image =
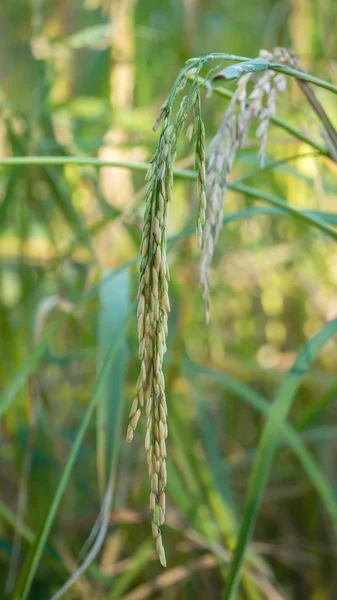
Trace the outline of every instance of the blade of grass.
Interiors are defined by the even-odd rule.
[[[200,439],[205,450],[206,462],[199,460],[199,467],[195,470],[199,471],[199,476],[202,482],[208,502],[212,510],[218,524],[219,530],[222,531],[227,542],[230,546],[234,542],[237,531],[237,517],[229,479],[223,469],[221,450],[213,420],[208,407],[207,402],[203,402],[199,387],[194,387],[194,395],[197,401],[198,417],[198,422],[200,433]]]
[[[15,198],[16,186],[19,179],[20,169],[14,169],[9,175],[6,184],[5,192],[2,200],[0,204],[0,232],[5,228],[7,214],[10,206],[12,206]]]
[[[56,205],[68,224],[72,230],[88,249],[93,257],[95,257],[95,251],[91,239],[90,233],[80,212],[75,209],[68,191],[62,180],[59,182],[52,168],[43,165],[42,170],[42,175],[50,189]]]
[[[26,600],[36,573],[42,555],[62,498],[64,493],[73,467],[79,451],[82,441],[90,423],[96,404],[107,376],[111,367],[112,362],[124,339],[129,317],[136,304],[134,302],[131,307],[127,317],[121,324],[119,331],[107,355],[96,382],[93,394],[86,410],[80,427],[73,444],[67,461],[63,470],[62,475],[47,514],[42,524],[36,540],[32,546],[24,564],[13,594],[14,600]]]
[[[189,520],[194,523],[199,523],[200,531],[205,535],[212,538],[218,534],[218,529],[214,527],[214,516],[210,508],[198,465],[199,461],[197,457],[193,442],[194,438],[192,432],[187,432],[184,420],[180,418],[179,409],[172,405],[171,408],[171,418],[170,433],[172,444],[171,462],[169,464],[170,471],[173,475],[174,485],[173,495],[180,500],[181,490],[186,498],[186,503],[179,502],[180,509],[182,510],[186,507],[185,513]]]
[[[122,413],[123,392],[126,369],[127,355],[126,336],[121,344],[118,354],[111,365],[110,369],[97,409],[97,465],[101,491],[105,489],[116,459],[120,438],[120,425]],[[121,320],[124,320],[129,311],[129,297],[130,279],[128,271],[123,271],[115,277],[109,280],[107,284],[100,287],[99,332],[99,363],[103,365],[104,359],[119,328]]]
[[[290,162],[293,162],[305,158],[314,158],[320,155],[316,152],[304,152],[306,153],[301,153],[276,160],[269,160],[262,168],[258,163],[255,168],[244,172],[240,177],[235,180],[235,184],[241,183],[246,180],[255,175],[259,174],[263,172],[269,171],[278,168],[276,167],[288,166]],[[294,171],[294,175],[300,176],[302,175]],[[311,183],[312,186],[312,180]]]
[[[20,389],[27,381],[29,377],[42,357],[52,336],[57,330],[62,320],[54,324],[41,338],[38,344],[33,348],[15,376],[11,380],[7,387],[0,396],[0,418],[9,407],[15,398]]]
[[[76,232],[78,237],[87,247],[93,256],[95,255],[94,249],[92,245],[90,236],[87,228],[80,214],[75,209],[65,185],[64,186],[64,181],[60,184],[54,175],[53,170],[46,165],[42,165],[41,171],[42,175],[51,191],[54,200],[60,211],[69,225],[73,232]],[[15,133],[10,123],[8,121],[7,125],[13,149],[16,154],[25,154],[27,149],[27,144],[25,144],[21,137]]]
[[[35,539],[35,535],[31,529],[27,525],[21,521],[17,519],[17,515],[2,502],[0,502],[0,517],[8,524],[15,529],[18,529],[20,534],[28,543],[32,543]]]
[[[223,224],[227,224],[233,221],[259,216],[290,216],[290,213],[280,207],[279,208],[273,207],[251,207],[243,210],[224,215],[222,222]],[[325,213],[318,211],[299,211],[314,218],[318,217],[318,218],[326,220],[327,224],[337,225],[337,215],[330,213]],[[190,226],[183,229],[179,232],[168,239],[170,246],[181,239],[187,237],[195,232],[195,226]]]
[[[145,541],[133,554],[131,564],[125,572],[114,582],[113,587],[110,593],[107,597],[107,600],[119,600],[131,586],[139,574],[143,573],[146,566],[153,555],[153,546],[149,541]]]
[[[326,324],[318,333],[307,341],[299,352],[293,366],[285,377],[270,409],[266,425],[259,443],[249,482],[244,511],[233,559],[230,567],[227,586],[224,596],[224,600],[233,600],[236,596],[241,569],[245,554],[257,517],[258,509],[265,486],[278,441],[278,436],[281,427],[284,423],[291,406],[300,381],[307,372],[325,344],[337,333],[337,318]]]
[[[98,524],[98,531],[90,549],[84,559],[76,570],[60,589],[54,594],[50,600],[57,600],[65,594],[67,590],[71,588],[91,565],[100,551],[104,543],[108,531],[111,511],[111,505],[113,493],[112,478],[113,474],[111,471],[111,476],[107,484],[107,488],[103,500],[99,517],[95,524],[93,530]]]
[[[327,224],[318,216],[314,216],[312,212],[306,211],[300,211],[293,206],[287,203],[282,199],[276,196],[263,191],[264,190],[258,190],[244,184],[235,184],[229,187],[238,192],[249,195],[250,197],[260,199],[274,206],[283,210],[293,216],[298,220],[308,224],[322,231],[337,241],[337,232]]]
[[[221,60],[225,60],[233,62],[241,62],[250,63],[251,68],[248,70],[252,71],[261,70],[254,68],[254,64],[263,60],[266,66],[262,70],[266,70],[266,67],[273,70],[289,75],[297,79],[302,80],[328,90],[336,94],[337,94],[337,86],[307,73],[277,62],[272,62],[259,57],[253,58],[239,56],[226,53],[213,53],[211,54],[196,58],[192,58],[186,62],[187,70],[196,65],[202,60],[204,64],[212,60],[220,59]],[[186,65],[182,70],[183,73],[186,69]]]
[[[118,455],[120,439],[120,426],[122,410],[123,391],[127,357],[126,338],[126,329],[125,336],[121,341],[118,354],[110,366],[109,372],[97,403],[97,461],[99,480],[102,495],[104,494],[100,515],[83,549],[91,547],[77,569],[65,583],[53,596],[52,600],[56,600],[64,595],[90,566],[98,554],[104,542],[108,528],[113,492],[113,486],[114,476]],[[105,276],[109,281],[99,289],[100,300],[99,319],[99,357],[100,371],[111,346],[111,342],[118,334],[120,323],[127,318],[129,311],[129,271],[122,271],[114,277]]]
[[[335,385],[329,389],[320,397],[313,403],[310,404],[298,420],[295,425],[298,430],[303,430],[309,425],[316,421],[319,416],[332,402],[336,400],[337,396],[337,385]]]
[[[9,407],[14,400],[19,391],[27,382],[28,378],[36,367],[40,359],[42,358],[50,340],[54,334],[65,321],[72,316],[72,312],[67,312],[59,319],[52,326],[41,338],[30,353],[28,357],[23,363],[17,373],[12,379],[0,396],[0,418]],[[102,285],[108,284],[111,279],[138,262],[138,255],[125,263],[120,267],[114,271],[107,277],[99,283],[95,285],[83,294],[73,306],[76,307],[84,301],[97,293]]]
[[[86,166],[104,167],[106,166],[130,169],[137,172],[146,172],[151,164],[149,163],[138,163],[126,161],[104,160],[92,157],[78,156],[26,156],[18,157],[12,157],[0,158],[0,166],[34,165],[46,166],[50,166],[54,165],[63,166],[70,164]]]
[[[214,425],[214,421],[211,417],[210,412],[205,402],[203,402],[197,387],[194,391],[197,401],[199,417],[199,424],[201,435],[201,440],[203,443],[208,461],[210,466],[214,482],[221,495],[227,510],[235,515],[234,504],[229,481],[223,472],[221,451],[219,441],[218,441]]]
[[[287,444],[299,460],[308,477],[311,481],[332,519],[337,534],[337,499],[332,489],[318,465],[304,445],[299,434],[291,425],[284,423],[280,427],[281,434]],[[260,394],[247,385],[226,374],[195,364],[187,358],[186,363],[187,371],[190,371],[194,378],[196,375],[205,376],[218,385],[246,402],[263,414],[268,416],[271,406],[268,401]]]
[[[337,440],[337,427],[332,425],[331,426],[327,425],[328,426],[322,426],[310,429],[303,432],[301,434],[302,439],[309,441],[314,441]]]
[[[192,428],[186,431],[186,412],[176,402],[171,402],[171,417],[170,434],[173,440],[172,451],[172,460],[169,464],[170,474],[175,470],[173,489],[181,511],[186,507],[185,513],[190,521],[211,539],[218,539],[221,531],[226,539],[234,539],[234,535],[237,530],[237,524],[234,511],[222,497],[213,480],[212,471],[207,460],[202,460],[194,443],[195,434]],[[181,478],[184,483],[182,493],[186,496],[187,502],[180,503],[181,483]]]
[[[337,86],[326,81],[291,67],[282,64],[276,63],[270,63],[270,67],[271,69],[291,76],[301,81],[305,81],[313,84],[337,94]]]

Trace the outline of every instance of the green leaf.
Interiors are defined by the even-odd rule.
[[[15,529],[17,529],[20,534],[27,542],[32,543],[35,538],[35,534],[26,524],[17,519],[17,515],[2,502],[0,502],[0,517],[9,525]]]
[[[252,207],[224,215],[222,221],[223,225],[238,220],[259,216],[291,216],[291,210],[287,210],[279,205],[276,207]],[[333,213],[329,213],[318,211],[297,211],[300,216],[308,217],[316,220],[317,217],[321,222],[326,221],[326,225],[329,229],[329,235],[336,239],[337,237],[337,233],[328,225],[337,225],[337,215]],[[182,229],[182,230],[168,239],[170,247],[179,240],[192,235],[195,231],[195,225]]]
[[[52,166],[42,166],[42,173],[45,180],[49,187],[57,206],[72,230],[87,247],[93,256],[95,256],[95,252],[89,231],[80,212],[75,209],[70,195],[64,181],[60,180],[56,177],[56,173]]]
[[[323,218],[316,212],[310,211],[300,211],[293,206],[288,204],[281,198],[263,191],[264,190],[258,190],[244,184],[231,184],[230,188],[254,198],[260,199],[276,207],[281,209],[298,220],[308,224],[318,229],[327,234],[335,240],[337,240],[337,232],[325,222]]]
[[[299,352],[293,366],[285,377],[270,409],[266,425],[259,443],[248,486],[245,506],[237,543],[229,572],[227,587],[224,596],[225,600],[235,600],[242,563],[257,517],[258,509],[278,442],[278,437],[291,406],[298,387],[303,377],[308,371],[323,347],[337,332],[337,318],[326,324],[316,335],[306,342]]]
[[[259,57],[254,59],[231,65],[227,67],[215,75],[212,79],[213,82],[218,81],[223,79],[230,80],[238,79],[238,78],[247,73],[254,72],[262,72],[268,69],[270,64],[268,60]]]
[[[330,388],[323,394],[314,402],[309,405],[306,410],[304,410],[300,418],[296,423],[296,429],[302,430],[310,425],[319,418],[321,414],[330,404],[336,400],[337,394],[337,385],[335,385]]]
[[[112,591],[110,593],[107,597],[108,600],[118,600],[123,597],[125,593],[130,587],[139,574],[143,573],[146,566],[150,561],[153,554],[153,546],[151,542],[147,541],[135,550],[131,559],[131,563],[127,570],[113,583]]]
[[[6,177],[8,175],[8,179],[6,183],[5,193],[1,202],[0,203],[0,232],[4,229],[6,223],[6,219],[9,208],[15,200],[16,194],[16,187],[19,177],[21,169],[14,169],[8,174],[5,172]]]
[[[30,353],[27,358],[21,366],[17,373],[12,379],[0,396],[0,418],[15,399],[19,391],[26,383],[29,377],[36,367],[40,359],[42,358],[50,340],[54,334],[58,329],[67,319],[72,317],[72,312],[67,312],[41,337],[39,342]],[[86,299],[91,297],[98,292],[101,286],[108,285],[111,280],[137,262],[138,256],[127,262],[110,274],[99,283],[95,285],[83,294],[76,303],[73,304],[74,308],[82,303]]]
[[[105,489],[114,465],[120,442],[120,429],[123,399],[123,392],[126,370],[127,357],[126,334],[121,343],[118,354],[111,365],[102,390],[97,409],[97,459],[99,478],[101,490]],[[100,288],[99,331],[99,364],[102,365],[120,326],[120,322],[125,319],[130,309],[129,296],[130,276],[128,271],[123,271],[113,278],[109,279],[107,283]],[[108,275],[112,271],[104,273]]]
[[[332,519],[336,533],[337,531],[337,499],[329,483],[311,455],[304,445],[299,435],[291,425],[284,423],[280,427],[281,436],[288,446],[297,457],[308,477],[311,481]],[[254,408],[263,414],[268,415],[271,407],[268,401],[260,394],[247,385],[226,374],[195,364],[186,358],[185,364],[188,372],[195,378],[196,375],[205,376],[225,390],[240,398]],[[315,439],[327,432],[315,432]]]
[[[0,397],[0,419],[2,415],[9,407],[14,400],[21,387],[27,382],[28,378],[34,370],[44,353],[47,347],[49,341],[63,320],[60,320],[51,327],[41,338],[38,344],[33,348],[15,376],[11,380],[6,389],[2,393]]]
[[[227,479],[226,474],[223,469],[223,463],[221,451],[214,427],[214,423],[209,410],[207,403],[203,402],[199,388],[195,387],[194,394],[197,400],[199,416],[199,424],[201,435],[201,439],[203,443],[212,474],[212,478],[222,497],[224,506],[226,507],[226,511],[231,517],[231,528],[234,529],[233,525],[236,521],[233,498],[231,492],[230,483]]]
[[[26,600],[36,573],[61,501],[68,482],[83,439],[91,420],[92,416],[106,379],[110,371],[112,362],[120,348],[125,338],[125,333],[131,311],[135,308],[134,302],[128,314],[128,317],[121,322],[118,332],[105,359],[104,363],[97,379],[93,394],[84,415],[82,422],[75,439],[63,470],[62,475],[49,508],[36,539],[30,550],[22,569],[13,594],[13,600]]]

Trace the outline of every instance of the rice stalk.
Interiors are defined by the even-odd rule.
[[[285,90],[287,82],[279,64],[289,60],[290,53],[277,47],[273,53],[261,50],[259,58],[250,60],[245,59],[236,67],[229,67],[211,79],[206,77],[208,89],[212,89],[211,81],[221,78],[238,80],[236,89],[230,101],[219,128],[210,145],[207,169],[206,160],[205,127],[202,119],[200,90],[206,80],[199,80],[199,73],[204,65],[215,58],[225,60],[238,60],[238,57],[222,54],[190,59],[179,74],[167,99],[161,107],[153,128],[155,132],[161,124],[161,132],[156,152],[151,161],[146,177],[148,183],[142,237],[137,311],[140,369],[135,396],[131,407],[126,439],[131,442],[143,408],[145,405],[146,423],[145,447],[150,481],[150,505],[152,532],[161,564],[166,567],[166,560],[162,537],[161,528],[165,521],[167,472],[166,461],[166,441],[168,434],[167,418],[168,414],[163,366],[168,330],[168,315],[170,311],[169,290],[169,268],[167,260],[167,223],[173,188],[173,174],[178,140],[190,114],[192,118],[184,136],[188,144],[195,136],[195,169],[197,173],[197,187],[199,204],[196,229],[197,241],[202,250],[199,275],[203,293],[206,323],[210,314],[210,269],[215,247],[223,222],[223,208],[230,175],[237,151],[243,146],[249,129],[254,119],[258,120],[256,135],[260,141],[259,150],[260,166],[264,166],[270,121],[275,118],[277,95]],[[177,94],[185,88],[188,77],[194,74],[189,92],[183,96],[178,109],[174,115],[173,107]]]

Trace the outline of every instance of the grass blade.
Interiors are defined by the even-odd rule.
[[[336,400],[337,394],[337,385],[330,388],[323,394],[313,403],[311,403],[303,413],[296,423],[296,429],[302,430],[306,428],[319,418],[321,414],[330,404]]]
[[[332,519],[335,530],[337,534],[337,499],[329,483],[301,439],[299,434],[290,424],[282,423],[280,429],[281,435],[288,446],[297,457],[308,477],[311,481]],[[267,400],[249,386],[241,382],[226,374],[195,364],[187,359],[186,366],[188,371],[194,377],[197,375],[206,377],[218,385],[223,389],[242,399],[263,414],[268,415],[270,410],[271,406]],[[315,432],[316,437],[322,436],[322,432]]]
[[[51,327],[41,338],[39,342],[31,351],[29,355],[15,376],[11,380],[7,387],[0,396],[0,419],[2,415],[9,407],[15,398],[20,389],[27,381],[29,377],[42,357],[47,347],[49,341],[63,320],[60,320]]]
[[[251,536],[256,520],[260,502],[265,486],[277,444],[279,431],[285,421],[301,379],[307,372],[323,347],[337,332],[337,318],[326,324],[317,334],[306,342],[299,352],[293,366],[285,377],[281,385],[269,412],[268,419],[258,447],[249,482],[244,513],[240,528],[238,539],[229,573],[227,586],[224,597],[225,600],[234,600],[239,582],[241,568],[247,546]]]
[[[112,590],[107,597],[108,600],[117,600],[123,597],[123,596],[140,573],[143,573],[145,568],[153,556],[153,549],[152,544],[148,541],[146,541],[134,552],[131,564],[125,572],[114,582]]]
[[[36,367],[43,355],[48,343],[54,334],[65,321],[72,316],[73,312],[67,312],[43,335],[22,365],[0,396],[0,418],[9,407],[14,400],[21,387],[27,383],[28,378]],[[139,257],[135,257],[125,263],[106,277],[100,283],[95,285],[84,293],[74,305],[74,309],[85,300],[91,297],[98,292],[101,286],[108,285],[113,278],[135,264]]]
[[[214,423],[204,402],[198,399],[199,418],[201,437],[215,485],[219,490],[227,510],[234,514],[234,505],[229,482],[224,475],[222,467],[222,461],[220,444],[214,431]]]
[[[66,592],[90,566],[98,554],[104,542],[107,533],[113,493],[113,485],[114,473],[119,450],[122,409],[123,391],[127,360],[126,329],[119,345],[119,352],[111,364],[99,397],[97,403],[97,461],[99,481],[102,495],[104,494],[100,515],[96,523],[100,525],[91,547],[84,559],[73,574],[53,596],[52,600],[62,597]],[[113,271],[109,271],[103,280],[106,280],[106,285],[101,286],[99,292],[100,299],[99,322],[99,370],[103,367],[105,358],[109,354],[111,343],[118,335],[121,321],[127,319],[130,310],[129,295],[130,280],[129,271],[120,271],[115,277],[111,277]],[[95,525],[85,545],[86,547],[96,527]]]
[[[293,206],[288,204],[281,198],[263,191],[264,190],[258,190],[244,184],[235,184],[230,187],[234,190],[250,196],[264,201],[280,209],[299,220],[316,228],[327,234],[335,240],[337,240],[337,232],[325,222],[319,215],[315,214],[311,211],[300,211]]]
[[[121,324],[119,331],[107,355],[99,375],[97,379],[94,391],[83,418],[82,422],[75,439],[50,507],[35,541],[30,550],[16,585],[13,596],[14,600],[26,600],[34,578],[49,535],[72,470],[84,436],[88,428],[98,399],[107,376],[110,370],[112,362],[125,337],[125,332],[131,310],[130,310],[128,316]],[[134,309],[135,303],[132,306]]]
[[[45,166],[42,169],[42,173],[45,180],[49,187],[54,199],[56,205],[73,232],[87,247],[91,254],[95,257],[95,252],[88,227],[87,227],[83,217],[80,212],[76,210],[66,186],[62,180],[59,182],[52,168]]]
[[[223,225],[235,221],[243,219],[247,219],[258,216],[290,216],[290,212],[283,209],[284,208],[268,207],[251,207],[243,210],[224,215],[222,222]],[[322,212],[318,211],[297,211],[301,214],[307,215],[315,219],[317,218],[326,221],[327,224],[333,225],[337,225],[337,215],[333,213]],[[195,226],[191,226],[183,229],[173,236],[168,239],[169,244],[171,245],[179,240],[192,235],[195,231]]]
[[[17,515],[2,502],[0,502],[0,517],[9,525],[14,529],[18,529],[20,534],[28,543],[32,543],[35,539],[35,535],[31,529],[27,525],[21,521],[17,519]]]
[[[121,343],[118,354],[112,364],[99,400],[97,410],[97,455],[98,471],[101,490],[105,489],[113,468],[120,439],[119,433],[122,410],[123,391],[127,359],[126,336]],[[129,311],[129,297],[130,279],[128,271],[123,271],[100,288],[99,337],[99,361],[102,365],[120,325],[120,321],[125,319]]]

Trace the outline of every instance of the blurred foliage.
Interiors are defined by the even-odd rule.
[[[128,321],[127,349],[124,338],[99,393],[94,391],[96,377],[109,346],[117,343],[116,329],[128,315],[137,289],[136,258],[140,242],[144,191],[144,175],[114,168],[32,165],[0,168],[0,385],[9,409],[1,411],[0,597],[11,597],[27,553],[51,503],[90,399],[99,394],[98,419],[92,417],[31,587],[30,600],[49,600],[75,569],[80,552],[98,518],[107,475],[114,476],[114,491],[106,538],[95,562],[64,597],[70,599],[221,598],[226,582],[229,558],[239,526],[248,478],[266,418],[253,400],[271,401],[300,347],[336,313],[337,251],[334,241],[289,217],[264,214],[228,223],[223,230],[214,261],[212,287],[212,322],[205,327],[198,278],[199,253],[193,236],[175,239],[170,253],[172,308],[165,365],[169,406],[169,443],[168,521],[164,531],[168,568],[164,574],[153,551],[147,507],[149,490],[143,440],[144,424],[129,447],[123,441],[138,370],[136,321],[133,310]],[[96,156],[108,160],[146,161],[152,156],[158,137],[150,127],[184,60],[208,52],[227,52],[254,57],[261,47],[284,45],[295,49],[309,73],[335,81],[337,70],[337,4],[332,0],[262,0],[257,3],[213,0],[142,0],[59,0],[2,0],[0,54],[0,155]],[[336,537],[327,508],[290,444],[281,443],[278,449],[249,552],[238,599],[283,598],[330,600],[336,592]],[[336,495],[336,339],[331,339],[302,381],[289,418],[301,441]],[[231,179],[246,177],[249,184],[282,197],[298,208],[334,212],[337,195],[336,165],[324,157],[306,156],[259,172],[255,139],[251,136],[239,156]],[[194,224],[197,202],[195,185],[178,179],[175,186],[169,233],[173,235]],[[321,131],[315,116],[292,81],[279,115],[320,141]],[[269,163],[307,152],[308,147],[277,128],[272,128],[268,146]],[[215,132],[228,101],[215,95],[202,103],[208,141]],[[229,193],[225,211],[230,214],[262,203],[233,191]],[[319,89],[317,95],[336,126],[335,97]],[[178,166],[192,168],[191,149],[182,141],[178,150]],[[102,285],[102,277],[120,268],[118,283]]]

